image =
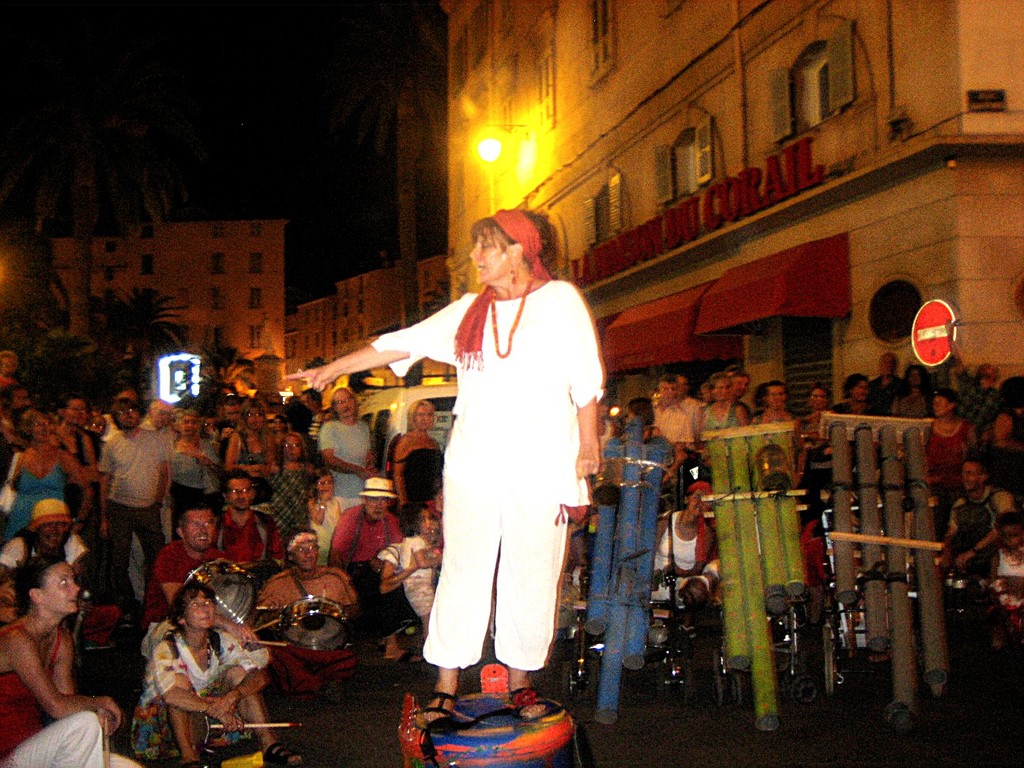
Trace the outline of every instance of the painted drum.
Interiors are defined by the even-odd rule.
[[[548,706],[547,713],[536,719],[525,721],[508,712],[484,719],[465,730],[430,734],[439,768],[561,768],[573,768],[573,739],[576,723],[559,703],[539,697],[537,702]],[[406,694],[399,731],[404,768],[426,768],[435,764],[425,758],[425,733],[415,726],[414,719],[417,705],[411,694]],[[490,693],[460,695],[455,711],[467,720],[510,707],[506,695]]]

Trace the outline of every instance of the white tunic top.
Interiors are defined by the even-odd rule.
[[[602,397],[603,373],[592,319],[580,293],[568,282],[552,281],[529,294],[507,358],[498,358],[489,312],[482,345],[483,367],[458,370],[459,391],[454,411],[456,417],[445,460],[445,483],[455,482],[481,496],[512,492],[550,502],[575,506],[588,503],[586,484],[575,477],[579,440],[577,408]],[[413,363],[424,357],[455,365],[454,340],[459,324],[476,295],[468,294],[415,326],[381,336],[372,345],[379,351],[406,351],[411,357],[391,365],[396,374],[402,377]],[[498,342],[503,353],[510,347],[509,337],[521,300],[496,301]]]

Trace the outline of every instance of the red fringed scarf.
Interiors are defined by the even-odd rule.
[[[482,354],[483,338],[487,323],[487,316],[494,294],[494,289],[488,285],[481,292],[467,310],[455,336],[455,354],[457,362],[466,369],[482,367]],[[539,287],[552,278],[540,261],[541,241],[540,234],[531,220],[521,210],[499,210],[492,217],[513,244],[518,242],[522,247],[524,256],[531,268],[532,286]]]

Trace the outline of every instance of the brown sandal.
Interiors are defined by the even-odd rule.
[[[429,701],[430,706],[422,708],[416,713],[415,722],[417,728],[438,733],[443,733],[453,730],[455,726],[454,714],[457,701],[457,696],[442,691],[434,691]],[[445,706],[446,702],[452,702],[450,707]]]

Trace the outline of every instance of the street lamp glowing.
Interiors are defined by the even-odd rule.
[[[484,161],[489,163],[493,163],[500,157],[503,148],[501,142],[496,138],[492,137],[488,137],[479,142],[477,149],[479,157]]]

